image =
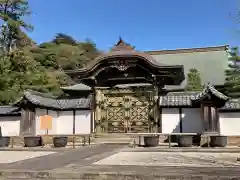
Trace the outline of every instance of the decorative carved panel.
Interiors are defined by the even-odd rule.
[[[132,96],[131,98],[132,106],[130,110],[130,131],[135,133],[138,132],[148,132],[149,130],[149,104],[148,100],[145,96],[141,96],[137,97],[138,96]]]
[[[149,119],[148,121],[149,113],[148,106],[136,106],[131,108],[130,121],[130,132],[136,133],[139,132],[148,132],[149,130]]]
[[[134,93],[130,94],[126,93],[117,94],[113,93],[115,94],[105,94],[103,103],[104,103],[103,107],[101,110],[106,112],[106,116],[103,120],[102,124],[105,124],[105,130],[109,133],[116,133],[137,132],[148,132],[149,130],[149,101],[148,103],[149,98],[142,96],[136,95],[140,93]]]
[[[125,122],[124,113],[124,109],[121,107],[110,107],[108,108],[107,109],[107,116],[106,120],[108,125],[108,132],[111,133],[119,133],[126,132]]]

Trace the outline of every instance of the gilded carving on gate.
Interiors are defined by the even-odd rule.
[[[151,130],[150,113],[153,108],[152,97],[153,93],[151,92],[154,90],[149,87],[143,87],[139,88],[123,88],[103,89],[99,90],[101,95],[97,94],[101,97],[98,104],[98,108],[102,112],[100,113],[101,119],[99,123],[101,127],[101,132],[115,133],[138,132],[148,132]]]

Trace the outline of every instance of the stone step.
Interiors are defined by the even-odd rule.
[[[93,137],[98,138],[105,138],[103,137],[112,138],[119,138],[128,137],[132,137],[128,135],[123,133],[104,133],[102,134],[94,134]]]
[[[98,143],[96,144],[101,143],[99,144],[104,143],[132,143],[134,142],[134,138],[125,134],[103,134],[105,135],[96,136],[93,138],[92,138],[91,142],[94,143]],[[141,136],[139,140],[138,136],[136,139],[135,137],[135,143],[142,145],[144,144],[144,138],[142,137]],[[159,143],[168,143],[167,137],[164,136],[160,136],[159,139]]]
[[[97,139],[92,139],[92,142],[96,142],[94,143],[101,142],[115,142],[113,143],[117,142],[115,143],[121,142],[128,143],[134,140],[131,138],[118,138],[114,139],[102,138],[95,138]]]
[[[130,138],[132,139],[133,137],[129,135],[125,134],[96,134],[92,136],[94,137],[92,138],[97,139],[101,138],[114,139],[122,139],[127,138],[125,139]],[[168,137],[166,136],[159,136],[159,139],[162,140],[168,139]],[[142,138],[144,137],[142,136],[141,136]]]

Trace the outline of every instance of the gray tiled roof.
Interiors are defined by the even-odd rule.
[[[90,91],[91,89],[92,88],[84,84],[80,83],[81,84],[77,84],[70,86],[65,87],[61,87],[62,90],[71,90],[80,91],[78,90],[86,91]]]
[[[240,98],[236,99],[230,99],[230,100],[226,102],[224,106],[219,109],[222,110],[240,110]]]
[[[0,115],[20,115],[20,108],[19,107],[7,106],[0,106]]]
[[[166,95],[162,96],[159,97],[159,105],[162,107],[168,107],[177,106],[175,107],[182,106],[187,106],[191,107],[192,106],[192,102],[191,97],[196,96],[197,93],[195,92],[171,92]]]
[[[24,92],[24,96],[18,101],[14,104],[16,105],[22,102],[23,99],[27,100],[33,104],[37,106],[41,106],[43,107],[57,109],[61,110],[74,109],[91,109],[91,98],[85,98],[67,99],[57,99],[53,97],[46,97],[46,95],[42,93],[37,92],[30,90]]]
[[[217,90],[215,88],[212,84],[208,83],[201,92],[196,95],[197,96],[192,96],[192,100],[197,101],[199,101],[206,97],[209,93],[210,93],[219,98],[226,101],[230,98]]]
[[[113,87],[124,88],[133,87],[142,86],[140,87],[145,86],[152,86],[152,84],[148,83],[134,83],[130,84],[118,84]]]
[[[163,107],[178,106],[192,106],[192,102],[195,101],[201,101],[204,97],[210,93],[217,97],[226,101],[229,99],[228,97],[217,90],[215,89],[213,85],[209,84],[207,84],[204,89],[200,92],[171,92],[164,96],[160,96],[159,99],[159,105]]]
[[[159,106],[162,107],[179,107],[183,106],[188,107],[192,107],[192,101],[193,97],[195,97],[200,93],[194,92],[171,92],[173,93],[168,93],[167,95],[159,97]],[[229,99],[225,104],[223,107],[219,108],[219,110],[239,110],[240,112],[240,98],[236,99]]]

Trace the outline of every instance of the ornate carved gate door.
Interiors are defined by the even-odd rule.
[[[125,118],[125,110],[123,105],[124,103],[124,96],[106,96],[106,107],[107,105],[106,113],[107,131],[110,133],[122,133],[127,132],[127,122]]]
[[[136,132],[134,133],[141,132],[148,132],[149,130],[149,107],[148,102],[144,100],[144,96],[141,101],[138,97],[131,95],[121,95],[115,96],[117,95],[113,96],[107,96],[106,99],[106,115],[107,129],[108,133],[119,133]]]
[[[134,133],[145,132],[149,132],[150,127],[149,116],[149,104],[147,100],[143,97],[131,96],[131,100],[130,117],[130,132]]]

